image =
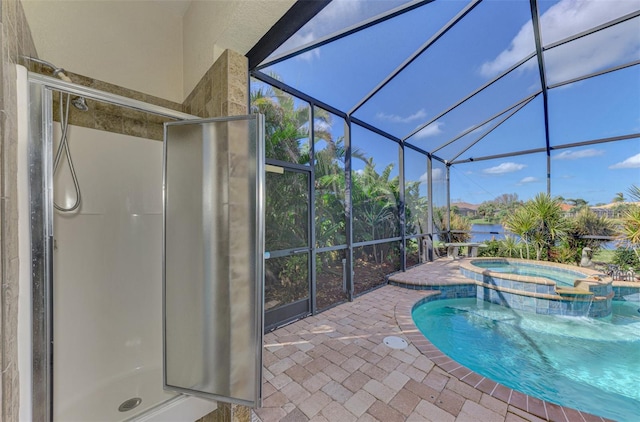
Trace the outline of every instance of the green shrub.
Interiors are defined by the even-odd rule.
[[[500,241],[496,240],[484,241],[487,246],[488,247],[478,248],[478,257],[497,257],[501,256],[500,252],[501,248]]]
[[[628,270],[630,267],[636,270],[640,269],[640,261],[637,256],[632,249],[620,248],[615,251],[613,260],[613,264],[617,265],[624,270]]]

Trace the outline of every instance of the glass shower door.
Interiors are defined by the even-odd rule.
[[[165,123],[164,224],[164,383],[166,389],[254,407],[259,405],[262,375],[263,291],[263,183],[264,165],[262,116],[244,116],[227,118]]]

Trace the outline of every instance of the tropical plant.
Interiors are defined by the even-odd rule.
[[[252,109],[265,115],[265,154],[267,158],[296,164],[315,165],[315,213],[316,241],[323,246],[332,246],[346,243],[344,152],[343,138],[333,139],[331,132],[331,114],[319,108],[315,108],[312,140],[319,145],[312,164],[310,150],[310,109],[308,104],[298,102],[291,96],[277,89],[256,83],[251,91]],[[265,203],[265,240],[268,250],[288,249],[308,244],[309,195],[308,176],[302,172],[286,171],[282,174],[267,173]],[[289,257],[273,258],[266,262],[266,298],[273,303],[287,303],[301,298],[308,294],[308,255],[302,254]],[[340,300],[342,294],[340,269],[339,281],[323,292],[325,301]],[[318,276],[324,281],[332,279],[323,274]],[[316,269],[325,268],[317,263]]]
[[[615,227],[611,219],[598,215],[588,208],[583,208],[572,218],[568,220],[569,224],[567,228],[565,237],[560,248],[556,249],[556,260],[560,262],[570,262],[576,264],[580,263],[582,250],[587,247],[595,253],[599,250],[604,243],[609,241],[606,239],[596,239],[584,236],[596,236],[609,237],[615,235]]]
[[[525,245],[526,254],[526,258],[530,260],[530,248],[533,238],[533,233],[536,222],[536,217],[530,208],[524,205],[522,205],[514,210],[514,212],[505,217],[502,223],[505,229],[519,236]]]
[[[471,231],[471,222],[465,217],[455,213],[451,210],[449,217],[449,225],[448,229],[450,242],[457,242],[461,243],[466,242],[471,238],[470,229]],[[445,220],[446,212],[446,208],[442,207],[434,209],[434,223],[439,230],[447,231],[447,223]]]
[[[399,236],[399,215],[398,211],[399,195],[399,180],[397,176],[390,178],[394,165],[389,163],[382,172],[378,174],[373,158],[367,158],[363,171],[353,171],[352,176],[353,230],[359,241],[368,241]],[[384,258],[384,254],[380,255],[379,246],[372,244],[372,252],[377,263],[381,263]]]
[[[514,193],[512,194],[503,194],[490,201],[486,201],[479,205],[477,212],[486,221],[492,223],[497,223],[504,219],[509,214],[515,210],[522,203],[518,198],[518,194]]]
[[[478,257],[497,257],[502,256],[500,250],[500,241],[493,239],[483,243],[487,246],[478,249]]]
[[[634,201],[640,201],[640,186],[634,185],[632,185],[628,190],[628,192],[631,197]]]
[[[344,164],[345,150],[343,144],[343,137],[337,140],[327,139],[322,149],[316,149],[315,158],[315,207],[316,241],[317,245],[322,247],[339,245],[346,243],[345,192],[345,183]]]
[[[624,193],[620,192],[619,191],[613,199],[612,202],[625,202]]]
[[[621,219],[621,225],[619,229],[620,239],[624,242],[626,242],[628,247],[632,249],[640,259],[640,205],[633,205],[624,213]]]
[[[564,218],[561,206],[561,201],[557,198],[552,198],[547,194],[539,193],[532,199],[528,201],[522,206],[518,208],[511,214],[506,217],[503,223],[506,229],[520,236],[525,243],[528,260],[530,256],[529,246],[532,245],[536,253],[536,259],[540,260],[544,258],[548,259],[551,248],[555,245],[556,241],[562,238],[566,233],[569,227],[568,221]]]
[[[640,269],[640,258],[630,249],[620,248],[615,251],[612,263],[619,266],[622,270],[626,271],[630,268],[634,268],[636,270]]]
[[[297,107],[294,97],[278,89],[267,86],[260,86],[251,90],[250,96],[252,108],[265,115],[265,151],[266,157],[299,164],[308,164],[310,159],[309,152],[309,135],[310,109],[307,104]],[[318,133],[322,136],[322,132]]]
[[[633,250],[637,257],[640,259],[640,204],[630,204],[622,213],[621,224],[618,230],[619,238],[623,246]],[[628,190],[628,192],[633,199],[640,202],[640,187],[633,185]]]
[[[523,258],[522,253],[522,248],[520,247],[519,240],[514,236],[506,235],[504,239],[499,242],[499,250],[500,256],[512,257],[514,256],[520,255],[520,258]]]

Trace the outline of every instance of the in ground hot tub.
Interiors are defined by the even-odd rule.
[[[486,301],[516,309],[540,314],[578,316],[603,317],[611,314],[611,302],[614,295],[611,279],[603,279],[597,271],[554,263],[506,258],[479,258],[460,262],[460,271],[464,276],[477,281],[477,297]]]

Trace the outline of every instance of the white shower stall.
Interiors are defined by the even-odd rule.
[[[29,155],[32,241],[33,313],[33,419],[60,421],[194,420],[214,410],[219,400],[252,405],[259,403],[260,386],[255,386],[239,395],[232,389],[207,389],[186,377],[186,384],[174,386],[167,382],[166,374],[208,372],[207,385],[220,384],[220,374],[206,367],[212,361],[200,344],[200,337],[222,343],[232,340],[219,338],[221,332],[206,321],[194,324],[193,320],[204,317],[198,313],[185,320],[175,317],[175,303],[183,303],[182,313],[189,314],[191,310],[185,297],[199,296],[209,318],[222,320],[215,302],[207,306],[207,296],[201,293],[212,290],[212,283],[232,283],[231,277],[217,275],[216,280],[190,277],[179,280],[184,291],[193,285],[191,295],[175,300],[165,287],[165,243],[166,169],[167,159],[162,141],[69,125],[66,134],[81,198],[80,207],[71,211],[61,211],[55,208],[70,208],[77,198],[70,164],[65,154],[54,172],[53,160],[63,133],[62,124],[53,121],[53,99],[61,89],[73,95],[84,95],[91,99],[87,113],[95,113],[96,104],[121,106],[162,116],[172,121],[194,119],[187,115],[37,75],[30,75],[30,104]],[[247,282],[246,297],[235,301],[252,310],[245,325],[238,326],[235,338],[243,331],[245,363],[229,362],[245,378],[260,384],[262,319],[261,264],[251,264]],[[166,335],[166,324],[194,343],[188,359],[201,362],[184,361],[179,353],[166,360],[166,351],[175,349],[171,342],[174,334]],[[261,158],[257,155],[258,165],[250,164],[255,187],[246,205],[251,208],[251,227],[260,227],[260,180],[255,179]],[[194,144],[206,149],[222,144],[219,138]],[[258,235],[253,247],[246,256],[256,258],[261,249]],[[192,265],[223,267],[218,259],[213,263],[205,257],[205,263],[192,261]],[[205,189],[194,185],[196,206]],[[173,215],[169,225],[184,218],[188,223],[191,216]],[[225,317],[239,314],[232,301]],[[174,164],[174,168],[184,165],[198,168],[198,163]],[[235,286],[242,286],[242,281],[232,280]],[[190,349],[189,344],[181,344],[182,349]],[[184,248],[201,245],[177,245]]]
[[[54,420],[114,420],[131,413],[138,413],[176,395],[162,389],[162,142],[80,127],[71,126],[68,131],[75,168],[82,192],[82,205],[77,211],[69,212],[54,211],[54,240],[53,331],[55,335],[53,360]],[[68,165],[60,165],[54,177],[54,201],[64,207],[69,207],[76,197]],[[127,412],[118,410],[125,403],[139,404]],[[60,140],[60,125],[56,124],[54,139]],[[99,405],[105,408],[96,414]]]

